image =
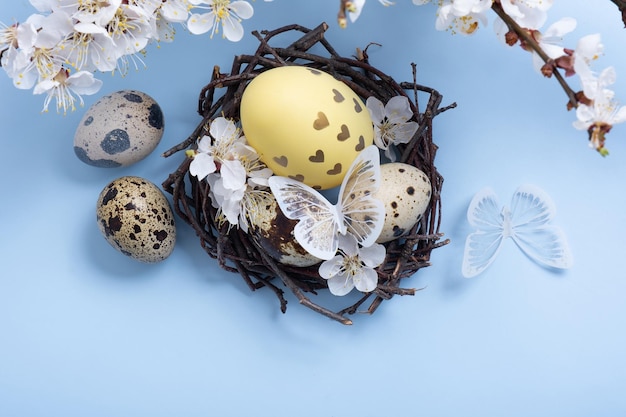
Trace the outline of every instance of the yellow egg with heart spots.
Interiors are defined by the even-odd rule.
[[[373,143],[373,125],[368,111],[360,97],[344,83],[327,73],[317,69],[300,66],[286,66],[270,69],[260,74],[249,83],[242,95],[240,113],[242,128],[249,144],[256,149],[261,159],[276,175],[289,177],[303,182],[316,189],[329,189],[339,185],[356,156],[366,147]]]

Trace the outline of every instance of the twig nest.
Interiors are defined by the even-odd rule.
[[[281,311],[286,312],[285,288],[292,292],[300,304],[343,324],[353,323],[347,316],[358,311],[375,312],[382,302],[398,295],[413,295],[416,289],[401,287],[402,280],[429,265],[431,251],[446,244],[440,232],[440,192],[443,180],[433,164],[437,148],[433,141],[432,118],[455,105],[440,108],[442,97],[436,90],[416,84],[413,64],[413,82],[399,83],[369,63],[365,51],[357,49],[357,59],[340,56],[323,36],[328,25],[322,24],[313,30],[294,25],[254,34],[261,42],[254,55],[236,55],[230,73],[223,73],[215,66],[210,82],[200,91],[198,111],[203,118],[190,136],[163,155],[168,156],[184,150],[187,157],[163,184],[164,189],[172,194],[176,213],[195,230],[205,251],[224,269],[239,274],[251,290],[268,289],[278,297]],[[315,296],[332,284],[334,291],[345,276],[346,291],[353,288],[364,293],[356,302],[352,299],[345,308],[334,310],[315,302]],[[388,216],[391,237],[403,237],[379,244],[371,232],[360,240],[354,232],[360,224],[378,232]],[[312,241],[306,239],[309,229],[321,224],[311,220],[319,219],[331,234],[330,250],[312,251],[313,243],[326,241],[318,228]],[[333,206],[317,189],[328,189],[340,185],[341,201]],[[281,34],[300,31],[301,37],[287,46],[273,43]],[[398,164],[379,164],[381,150],[398,157]],[[359,209],[350,202],[373,200],[373,204]],[[368,100],[376,106],[376,120],[372,120]],[[285,217],[281,209],[291,218],[307,226],[294,230],[296,222]],[[274,176],[263,177],[266,165],[274,170]],[[380,189],[380,199],[370,198],[380,183]],[[239,205],[232,206],[232,196],[241,196]],[[427,104],[420,109],[418,97],[426,98]],[[395,133],[405,133],[399,141]],[[323,254],[317,260],[311,253]],[[390,136],[378,137],[380,131]],[[333,252],[335,241],[339,250]]]

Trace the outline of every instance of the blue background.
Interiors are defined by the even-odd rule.
[[[148,47],[147,68],[125,75],[98,74],[105,84],[99,94],[86,97],[86,106],[69,115],[40,114],[43,97],[15,89],[7,76],[0,77],[0,176],[3,185],[0,212],[0,416],[379,416],[626,416],[626,335],[625,225],[626,127],[617,125],[609,135],[610,157],[602,158],[587,146],[586,133],[573,130],[574,113],[565,111],[566,98],[555,81],[545,79],[533,70],[529,53],[500,44],[490,26],[469,37],[434,31],[435,6],[416,7],[406,0],[388,9],[371,0],[356,23],[341,31],[335,23],[337,0],[256,2],[254,18],[243,22],[247,34],[240,43],[187,34],[180,26],[174,43]],[[144,265],[118,254],[97,231],[94,206],[101,188],[121,175],[139,175],[159,184],[179,165],[183,154],[164,160],[159,154],[186,137],[200,121],[195,111],[199,89],[209,81],[213,64],[228,70],[235,54],[252,53],[259,42],[248,32],[297,22],[312,28],[324,20],[331,24],[326,36],[343,56],[373,41],[383,46],[369,48],[371,63],[399,80],[411,80],[410,62],[418,63],[418,82],[438,89],[444,96],[444,105],[456,101],[459,107],[436,118],[437,166],[444,177],[442,230],[452,243],[433,252],[431,267],[421,270],[404,285],[425,289],[413,296],[386,301],[373,316],[357,315],[353,327],[342,326],[303,307],[290,295],[287,315],[280,314],[276,298],[268,291],[251,292],[238,276],[224,272],[205,254],[191,229],[180,220],[176,250],[165,263]],[[518,185],[533,183],[551,195],[558,209],[554,222],[566,232],[574,257],[574,267],[562,273],[549,272],[533,263],[509,240],[493,265],[480,276],[465,280],[460,273],[465,238],[471,230],[464,216],[471,197],[484,186],[492,186],[503,204],[508,202]],[[143,161],[127,168],[101,169],[85,165],[75,157],[72,147],[74,131],[85,109],[103,95],[122,89],[138,89],[151,95],[163,106],[166,132],[157,150]],[[547,24],[567,15],[578,19],[579,26],[564,42],[571,48],[582,35],[601,32],[606,52],[594,68],[617,67],[616,96],[626,101],[626,32],[614,5],[607,0],[556,1]],[[26,0],[13,0],[0,6],[1,22],[22,21],[35,10]]]

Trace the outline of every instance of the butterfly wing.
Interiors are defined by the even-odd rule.
[[[336,207],[314,189],[300,182],[285,177],[273,176],[268,179],[271,190],[274,195],[279,206],[286,217],[298,221],[294,229],[294,235],[299,244],[306,250],[314,256],[326,260],[331,259],[336,253],[338,244],[339,218]]]
[[[530,185],[523,185],[518,188],[514,194],[511,205],[511,237],[524,253],[536,262],[545,266],[562,269],[571,267],[573,259],[565,235],[559,227],[550,224],[556,213],[556,208],[549,195],[537,187]]]
[[[345,176],[340,189],[338,210],[343,219],[344,230],[353,235],[363,247],[371,246],[379,236],[383,228],[385,215],[385,208],[382,202],[374,197],[380,185],[380,156],[378,148],[373,145],[364,149],[356,158],[351,165]]]
[[[470,203],[467,214],[468,222],[477,230],[468,235],[465,244],[462,266],[462,273],[465,278],[473,277],[479,274],[492,264],[501,247],[505,237],[503,223],[503,216],[495,193],[489,188],[485,188],[475,195]]]

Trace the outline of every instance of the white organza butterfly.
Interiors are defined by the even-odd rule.
[[[572,257],[565,236],[559,227],[549,224],[556,212],[553,202],[545,192],[535,186],[522,185],[514,193],[510,208],[505,207],[501,208],[492,189],[486,188],[477,193],[470,203],[467,214],[469,224],[478,229],[469,235],[466,240],[462,268],[462,272],[465,277],[473,277],[485,270],[495,259],[505,239],[510,237],[525,254],[539,264],[549,267],[563,269],[569,268],[572,264]]]
[[[285,177],[275,176],[269,177],[269,186],[285,216],[298,221],[294,229],[294,235],[299,244],[312,255],[325,260],[331,259],[337,252],[339,234],[351,233],[363,247],[371,246],[380,234],[384,223],[385,209],[381,201],[373,197],[380,185],[380,158],[378,148],[372,145],[364,149],[353,162],[346,174],[340,187],[338,204],[334,205],[316,190],[298,181]]]

